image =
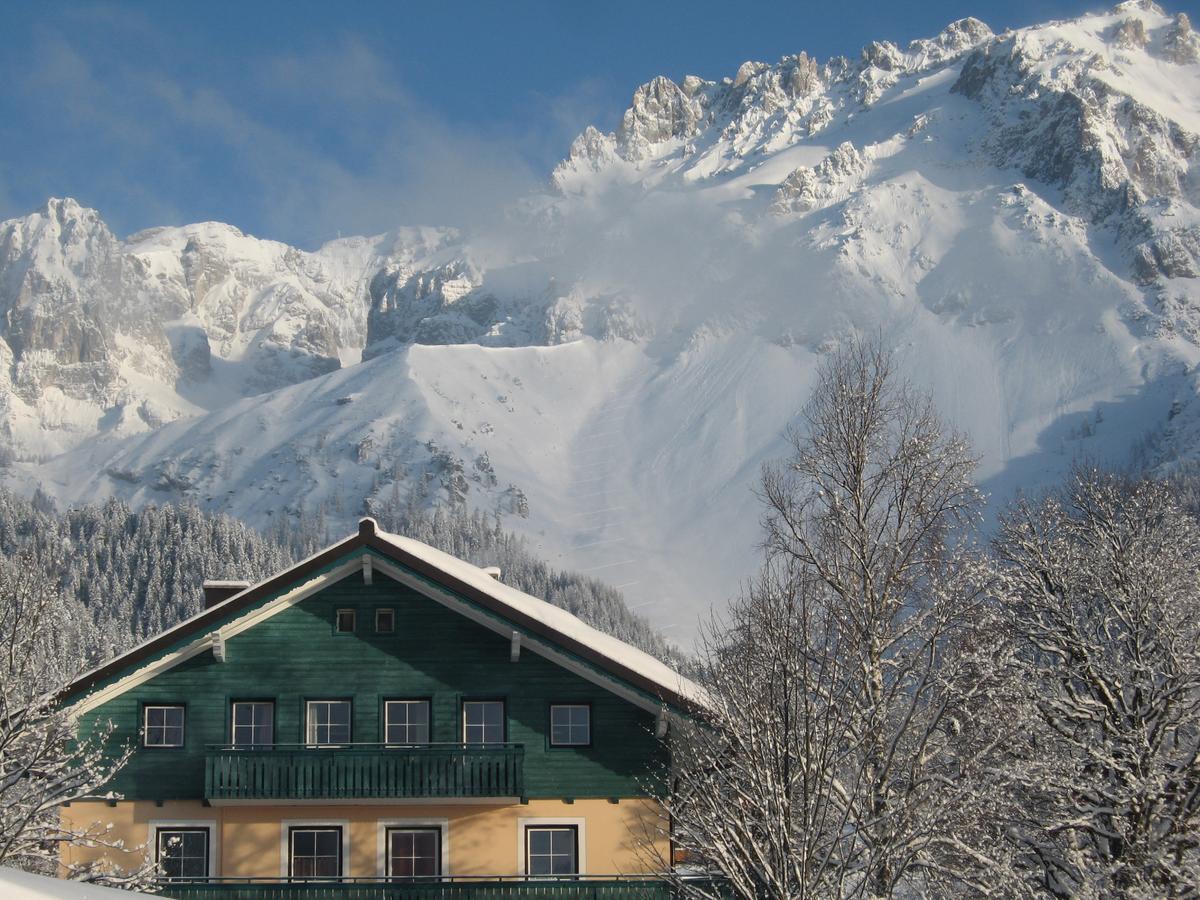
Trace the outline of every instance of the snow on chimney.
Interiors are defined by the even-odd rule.
[[[502,572],[499,566],[488,566],[483,568],[484,572],[495,580],[500,581]]]
[[[216,580],[207,580],[203,581],[204,607],[207,610],[233,596],[250,587],[250,583],[246,581]]]

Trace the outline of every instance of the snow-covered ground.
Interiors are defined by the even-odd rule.
[[[147,897],[152,895],[139,892],[120,890],[47,877],[7,868],[0,867],[0,895],[6,900],[126,900],[139,896]]]

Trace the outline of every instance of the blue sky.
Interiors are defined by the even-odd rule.
[[[310,247],[338,234],[376,232],[401,223],[463,224],[543,180],[585,124],[612,129],[635,87],[655,75],[723,77],[747,59],[771,60],[804,50],[822,60],[836,54],[853,55],[872,38],[902,42],[935,33],[951,20],[974,14],[998,31],[1098,8],[1076,0],[972,0],[893,3],[568,2],[412,3],[219,2],[91,4],[0,3],[0,219],[27,213],[51,196],[69,195],[99,209],[119,235],[151,226],[218,218],[249,232]],[[1168,6],[1196,18],[1196,2]]]

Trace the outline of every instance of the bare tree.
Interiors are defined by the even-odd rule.
[[[1161,483],[1126,479],[1081,466],[1063,490],[1038,502],[1019,502],[1003,520],[996,547],[1003,564],[997,590],[1018,651],[1012,684],[1024,687],[1013,714],[1024,709],[1028,722],[1010,748],[1011,813],[1030,882],[1052,895],[1086,897],[1196,897],[1200,889],[1200,528]]]
[[[989,680],[996,668],[979,636],[986,617],[986,570],[965,542],[981,501],[972,480],[974,461],[965,441],[942,425],[929,400],[896,379],[889,355],[878,344],[855,342],[834,354],[823,367],[800,428],[791,433],[792,457],[763,471],[766,565],[764,573],[705,647],[713,720],[675,743],[675,787],[665,802],[672,815],[675,840],[744,897],[888,896],[900,890],[924,893],[987,893],[999,883],[1004,864],[984,852],[968,826],[981,822],[988,793],[981,780],[1004,738],[1002,729],[976,727],[999,719]]]
[[[54,875],[58,867],[59,849],[63,842],[111,846],[102,826],[78,830],[64,827],[58,814],[61,804],[94,795],[128,759],[128,752],[105,752],[104,736],[77,742],[73,724],[57,701],[57,693],[79,672],[85,661],[81,608],[72,606],[60,595],[52,578],[30,553],[0,560],[0,864]],[[155,873],[149,864],[133,872],[118,872],[96,865],[82,866],[68,873],[71,878],[134,887],[146,885]]]
[[[702,660],[710,707],[703,720],[674,726],[672,738],[672,788],[664,799],[675,847],[687,853],[688,865],[673,873],[678,887],[691,896],[716,897],[775,898],[841,896],[849,859],[846,806],[836,794],[836,777],[846,758],[845,691],[849,682],[827,606],[818,599],[819,588],[786,560],[767,563],[758,579],[703,636]],[[687,876],[696,872],[720,877],[715,884]]]

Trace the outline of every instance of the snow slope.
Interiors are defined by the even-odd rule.
[[[785,451],[781,433],[803,401],[822,355],[853,332],[882,334],[911,380],[926,388],[981,452],[981,476],[996,502],[1053,478],[1078,454],[1161,465],[1193,453],[1200,422],[1196,368],[1200,360],[1200,42],[1186,19],[1138,1],[1099,15],[997,35],[970,18],[907,48],[872,43],[857,60],[749,62],[723,81],[657,79],[638,89],[616,133],[584,132],[552,176],[552,189],[509,210],[504,230],[460,235],[425,229],[345,242],[309,255],[207,225],[140,235],[104,252],[139,262],[180,296],[166,322],[185,322],[211,346],[209,368],[176,378],[170,415],[122,430],[72,420],[74,450],[25,454],[6,474],[11,484],[40,485],[66,503],[120,495],[137,503],[187,498],[259,523],[320,508],[337,529],[390,503],[450,501],[495,510],[554,560],[623,586],[635,607],[685,641],[703,609],[726,598],[752,570],[759,512],[752,491],[761,462]],[[18,448],[52,444],[50,389],[25,400],[18,359],[0,393],[35,410],[12,443]],[[204,266],[188,262],[192,237],[209,250]],[[128,406],[141,396],[135,376],[123,373]],[[88,414],[116,415],[96,399]]]

